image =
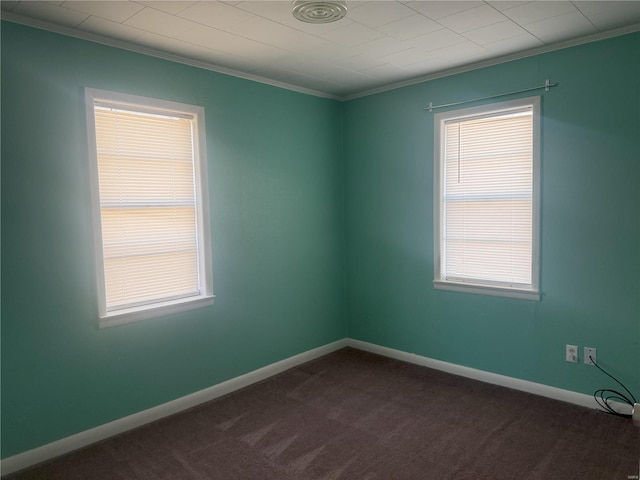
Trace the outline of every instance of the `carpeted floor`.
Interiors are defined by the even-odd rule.
[[[10,479],[62,479],[66,480],[121,479],[319,480],[482,480],[606,480],[626,480],[638,474],[640,434],[630,421],[580,407],[491,385],[347,348],[293,369],[255,385],[190,410],[14,475]]]

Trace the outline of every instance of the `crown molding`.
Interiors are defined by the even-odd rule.
[[[308,95],[335,100],[342,100],[339,96],[291,84],[244,72],[220,66],[212,63],[201,61],[151,48],[142,46],[137,44],[71,28],[36,19],[27,17],[10,12],[2,11],[1,19],[11,22],[51,32],[113,47],[162,59],[223,74],[272,86]]]
[[[11,22],[113,47],[199,68],[304,94],[344,102],[429,81],[517,60],[632,33],[640,31],[640,23],[565,41],[510,54],[436,72],[362,91],[342,96],[327,93],[220,66],[212,63],[201,61],[124,41],[71,28],[27,17],[10,12],[2,11],[1,19]]]
[[[499,57],[489,59],[473,63],[412,78],[413,79],[393,83],[356,93],[340,97],[340,101],[347,101],[417,84],[458,74],[492,66],[546,53],[620,36],[640,31],[640,23],[604,32],[601,32],[578,38],[531,49]]]

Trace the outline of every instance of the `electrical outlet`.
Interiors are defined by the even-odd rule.
[[[567,362],[576,363],[578,362],[578,347],[574,345],[566,345],[566,360]]]
[[[596,348],[588,347],[584,347],[584,364],[587,365],[593,365],[595,364],[593,363],[597,361],[596,354]]]

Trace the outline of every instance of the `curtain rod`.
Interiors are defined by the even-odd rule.
[[[554,87],[558,85],[558,83],[552,83],[547,79],[544,85],[529,88],[511,92],[478,98],[456,102],[445,104],[437,105],[433,105],[431,101],[428,106],[423,108],[431,112],[435,109],[459,105],[483,100],[501,97],[526,92],[543,89],[544,87],[545,91],[549,91],[551,87]]]

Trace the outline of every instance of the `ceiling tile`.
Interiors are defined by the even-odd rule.
[[[347,0],[348,11],[359,7],[372,1],[385,1],[383,0]],[[256,1],[260,1],[262,0],[258,0]]]
[[[363,25],[357,23],[353,23],[344,27],[341,27],[326,33],[322,35],[322,37],[340,45],[349,46],[353,46],[360,45],[384,36],[383,33]]]
[[[11,11],[16,7],[19,2],[16,0],[17,1],[9,0],[2,0],[4,1],[0,1],[0,10],[5,11]]]
[[[268,64],[271,60],[267,58],[259,59],[249,59],[233,55],[229,55],[215,50],[206,49],[202,49],[203,51],[207,51],[208,60],[206,60],[204,56],[201,60],[210,62],[211,64],[236,71],[250,73],[263,65]]]
[[[349,9],[348,14],[349,18],[365,25],[375,28],[386,24],[415,14],[415,11],[398,2],[382,1],[372,1],[356,8]]]
[[[484,5],[484,2],[480,1],[425,1],[417,0],[407,5],[416,11],[425,15],[431,19],[435,20],[476,7]]]
[[[399,40],[404,40],[412,38],[442,29],[442,25],[436,22],[431,20],[420,14],[414,14],[414,15],[383,25],[377,29]]]
[[[191,22],[151,8],[145,6],[145,8],[124,22],[124,24],[150,32],[169,37],[174,37],[198,25]]]
[[[458,33],[462,33],[504,21],[507,18],[488,5],[483,5],[439,19],[438,22],[448,28]]]
[[[367,53],[379,57],[392,54],[404,50],[414,47],[410,40],[402,41],[385,36],[358,46],[352,48],[359,51],[357,53]]]
[[[184,32],[178,36],[179,40],[219,51],[231,55],[239,56],[240,58],[260,60],[278,58],[287,52],[268,45],[205,26],[196,24],[196,26]]]
[[[276,60],[272,65],[284,69],[323,79],[331,79],[332,82],[337,83],[347,82],[352,83],[355,81],[368,79],[368,76],[351,69],[335,65],[328,65],[324,62],[306,61],[300,61],[299,57],[290,56]]]
[[[174,1],[162,0],[144,1],[136,0],[136,3],[144,4],[145,5],[170,14],[176,15],[197,2],[195,1],[180,0]]]
[[[216,50],[194,45],[152,33],[145,32],[135,41],[144,46],[157,50],[170,53],[181,57],[203,62],[230,69],[240,69],[243,71],[248,71],[249,67],[254,68],[260,67],[261,63],[255,59],[248,61],[236,56],[226,54]]]
[[[285,55],[271,62],[271,67],[276,68],[281,68],[289,71],[301,73],[319,78],[325,77],[328,70],[327,64],[323,62],[317,62],[312,59],[301,60],[297,55]]]
[[[428,60],[414,64],[409,65],[405,67],[411,74],[416,76],[421,75],[425,75],[433,73],[441,70],[445,70],[452,67],[451,62],[438,57],[433,57]]]
[[[465,37],[474,42],[481,45],[517,36],[528,32],[510,20],[505,21],[485,27],[469,31],[463,34]]]
[[[343,86],[337,83],[330,81],[326,79],[318,79],[314,77],[309,77],[309,81],[305,82],[307,86],[306,88],[320,92],[326,92],[330,93],[334,95],[340,95],[344,94],[345,90]],[[299,82],[294,79],[287,79],[283,81],[296,85],[302,84],[302,81]]]
[[[543,42],[528,32],[517,36],[485,44],[483,44],[483,47],[499,55],[505,55],[517,52],[523,51],[542,46]]]
[[[577,7],[598,29],[603,30],[620,27],[636,23],[640,23],[640,1],[578,1],[574,3]]]
[[[233,31],[236,35],[258,41],[262,43],[286,50],[291,51],[303,52],[313,48],[319,48],[327,44],[328,41],[316,36],[310,35],[283,25],[271,22],[262,18],[252,16],[252,17],[234,27]]]
[[[282,23],[298,30],[317,36],[322,36],[326,33],[346,26],[355,23],[347,17],[335,22],[323,24],[317,24],[302,22],[296,19],[288,19]]]
[[[240,72],[253,74],[255,70],[266,64],[269,64],[272,60],[268,58],[261,58],[259,59],[242,57],[233,55],[230,55],[215,51],[215,57],[222,55],[222,59],[215,58],[210,61],[215,65],[219,66]]]
[[[188,58],[192,58],[190,52],[194,52],[205,48],[180,41],[173,38],[169,38],[164,36],[149,32],[143,32],[137,40],[137,43],[146,47],[168,52],[174,54],[181,54],[188,53]]]
[[[436,50],[442,48],[443,48],[467,41],[464,37],[456,33],[446,29],[441,30],[408,40],[407,42],[418,48],[428,51]]]
[[[87,14],[68,9],[48,2],[30,1],[22,1],[12,10],[16,13],[25,16],[34,18],[68,27],[74,27],[78,25],[88,18]]]
[[[110,2],[94,1],[65,1],[63,7],[115,22],[119,23],[123,22],[145,7],[129,1],[114,1]]]
[[[600,14],[615,7],[616,10],[622,6],[629,5],[633,8],[636,9],[640,8],[640,1],[593,1],[573,1],[572,3],[587,17]]]
[[[596,28],[578,11],[569,13],[530,24],[525,26],[526,30],[547,44],[594,33],[597,32]]]
[[[362,73],[373,77],[380,80],[389,81],[396,81],[406,77],[408,71],[404,68],[391,64],[387,63],[387,64],[380,65],[364,71]]]
[[[415,48],[410,48],[412,49],[405,50],[380,58],[381,61],[403,67],[409,65],[426,61],[434,57],[433,52],[428,52]]]
[[[369,69],[382,64],[386,63],[378,58],[366,53],[341,59],[336,62],[338,64],[357,71]]]
[[[349,87],[349,91],[343,93],[343,95],[366,91],[365,90],[373,88],[380,86],[382,82],[374,76],[370,75],[363,75],[362,80],[357,84],[355,84],[351,81],[345,81],[344,85]],[[409,72],[407,69],[404,73]]]
[[[299,59],[306,60],[313,57],[313,61],[321,61],[327,63],[335,63],[340,60],[345,58],[354,56],[363,53],[363,46],[346,47],[327,41],[327,44],[321,47],[308,49],[303,53],[296,53]]]
[[[501,0],[496,1],[487,1],[487,3],[494,7],[497,10],[501,11],[528,3],[532,0],[519,1]]]
[[[266,18],[284,24],[290,21],[291,23],[300,22],[292,16],[292,7],[291,2],[284,2],[280,0],[268,0],[254,1],[246,1],[238,2],[235,6],[240,10]]]
[[[362,1],[348,0],[349,13],[345,19],[329,24],[308,24],[292,18],[290,0],[166,1],[139,0],[55,1],[2,1],[2,16],[8,20],[24,18],[47,23],[53,31],[57,23],[65,34],[75,27],[78,36],[99,35],[184,57],[252,75],[261,75],[274,80],[338,95],[361,93],[370,89],[478,62],[492,56],[496,58],[506,55],[529,54],[531,50],[544,45],[633,24],[640,24],[640,1],[516,1],[506,0],[474,1],[380,0]]]
[[[258,59],[253,58],[248,59],[203,47],[191,45],[185,42],[179,42],[151,33],[145,32],[139,42],[157,50],[167,51],[181,57],[187,58],[224,68],[248,73],[264,65],[269,63],[270,59],[266,58]]]
[[[175,38],[192,44],[215,49],[221,48],[225,45],[231,45],[234,41],[238,39],[235,35],[216,29],[202,25],[196,25],[196,26],[182,33]]]
[[[532,23],[545,19],[577,11],[577,10],[570,1],[534,1],[511,8],[503,10],[502,13],[521,25]]]
[[[145,33],[144,31],[125,25],[107,20],[97,17],[91,16],[77,27],[81,30],[100,35],[130,42],[135,40]]]
[[[472,61],[479,61],[488,56],[490,52],[484,48],[472,42],[468,41],[463,43],[462,43],[436,50],[432,52],[433,56],[444,59],[472,59]]]
[[[215,28],[219,28],[228,31],[236,25],[253,17],[252,15],[239,9],[221,2],[199,2],[181,11],[178,15],[179,17]]]
[[[255,70],[253,73],[259,75],[278,81],[295,85],[305,85],[307,88],[314,89],[321,91],[334,90],[340,87],[340,85],[336,83],[309,75],[304,74],[299,72],[289,71],[278,68],[271,64],[266,64]]]
[[[326,72],[325,76],[332,79],[334,81],[339,83],[356,84],[359,82],[366,81],[371,78],[370,76],[360,72],[354,71],[349,69],[336,67],[337,68],[333,68]]]

